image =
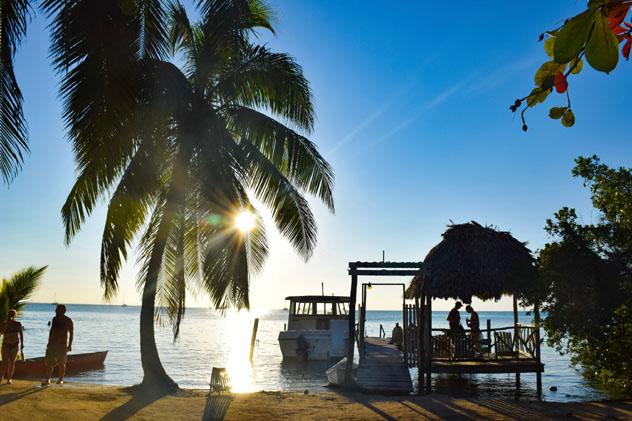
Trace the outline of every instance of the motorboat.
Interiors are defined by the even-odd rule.
[[[287,329],[279,333],[279,343],[284,360],[320,361],[337,360],[345,356],[348,342],[349,296],[339,296],[311,295],[309,296],[290,296],[285,299],[290,301]]]

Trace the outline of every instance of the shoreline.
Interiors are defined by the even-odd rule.
[[[146,394],[133,387],[71,383],[43,387],[35,380],[16,380],[13,385],[0,384],[0,410],[3,420],[48,419],[159,419],[201,419],[204,413],[228,420],[253,419],[335,419],[359,420],[372,419],[457,419],[461,418],[480,419],[556,419],[570,417],[581,419],[608,418],[632,418],[632,401],[551,402],[520,400],[457,398],[439,394],[423,396],[397,396],[365,395],[360,393],[336,391],[310,393],[290,392],[260,392],[233,394],[208,397],[208,390],[182,389],[173,394],[165,395]]]

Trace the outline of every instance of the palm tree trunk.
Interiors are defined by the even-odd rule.
[[[143,291],[142,303],[140,321],[140,332],[141,360],[144,375],[142,385],[152,389],[157,389],[165,391],[173,391],[178,389],[178,385],[168,376],[160,360],[155,340],[154,328],[155,302],[158,280],[162,258],[166,243],[165,239],[169,230],[169,223],[163,219],[159,228],[150,259]]]

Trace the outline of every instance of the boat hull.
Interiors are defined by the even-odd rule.
[[[328,380],[331,385],[341,386],[345,385],[345,379],[346,367],[347,357],[343,358],[337,363],[325,371]],[[352,380],[355,381],[356,373],[355,373],[358,367],[358,365],[354,363],[352,367]]]
[[[102,351],[100,352],[77,354],[72,354],[67,356],[66,371],[67,374],[100,369],[104,367],[104,362],[107,356],[108,351]],[[22,361],[16,361],[14,376],[16,378],[35,378],[46,377],[46,366],[44,357],[28,359]],[[58,367],[53,371],[53,375],[58,374]]]
[[[337,355],[340,353],[332,352],[332,343],[330,331],[324,330],[288,330],[279,333],[279,343],[284,361],[325,361],[340,358],[344,355]]]

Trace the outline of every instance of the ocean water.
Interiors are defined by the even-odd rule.
[[[287,364],[282,362],[282,356],[277,341],[278,333],[287,321],[287,310],[274,310],[259,314],[228,312],[224,315],[205,309],[194,308],[187,310],[178,341],[173,343],[171,328],[157,327],[157,341],[162,361],[167,371],[182,388],[207,388],[212,367],[226,367],[235,392],[264,391],[323,391],[327,382],[324,372],[329,364],[316,362]],[[109,350],[104,369],[82,373],[67,379],[76,382],[122,385],[136,384],[142,380],[139,338],[139,307],[128,307],[101,305],[71,305],[66,314],[74,320],[75,336],[72,353],[79,353]],[[543,377],[544,400],[552,401],[577,401],[599,399],[607,397],[594,388],[570,365],[567,357],[544,345],[542,349],[542,359],[545,366]],[[488,375],[433,375],[434,390],[458,396],[514,398],[515,378],[508,374]],[[54,315],[54,306],[47,304],[29,304],[19,317],[25,328],[25,358],[43,356],[48,335],[48,322]],[[367,335],[378,336],[380,323],[389,334],[396,322],[401,323],[401,311],[367,311]],[[480,312],[481,326],[485,326],[485,319],[491,319],[492,327],[511,326],[514,315],[510,312]],[[535,374],[522,374],[521,395],[526,398],[535,397]],[[253,364],[247,360],[254,316],[260,318]],[[446,312],[433,312],[433,327],[446,327]],[[521,313],[521,322],[528,323],[530,318]],[[557,392],[550,392],[550,386],[557,386]],[[417,372],[413,368],[410,373],[415,377]]]

